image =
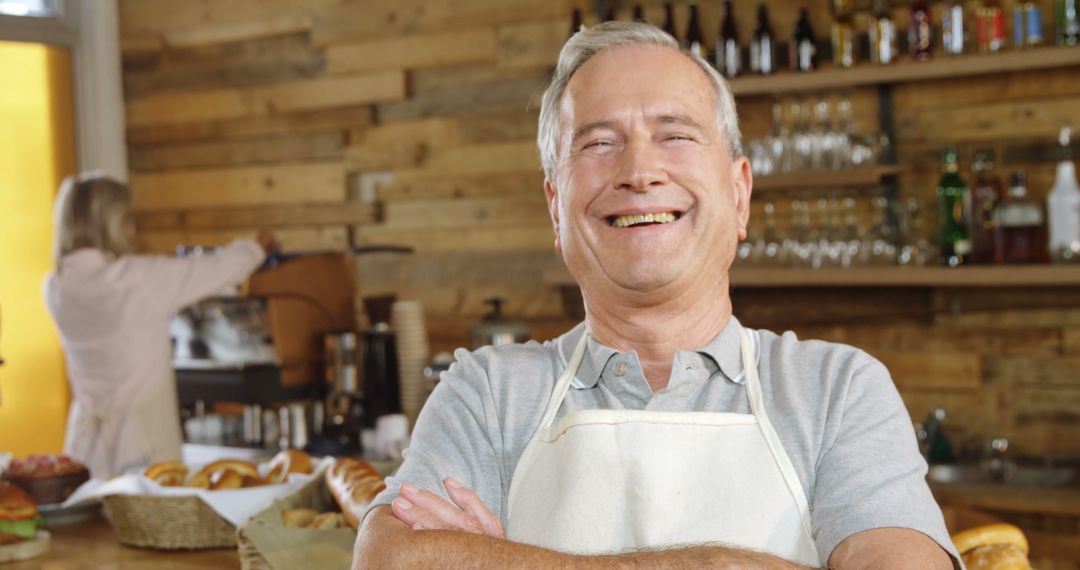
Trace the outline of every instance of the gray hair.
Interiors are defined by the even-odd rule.
[[[66,178],[61,185],[54,208],[54,264],[59,268],[61,257],[81,248],[92,248],[119,255],[132,251],[133,247],[124,229],[130,213],[131,193],[125,185],[100,173],[92,172]]]
[[[537,138],[543,168],[546,178],[553,179],[558,157],[558,147],[561,134],[561,103],[568,84],[576,71],[589,59],[605,49],[622,46],[651,45],[679,49],[676,40],[665,32],[651,25],[637,22],[609,21],[590,28],[583,27],[568,40],[561,50],[556,69],[549,85],[542,97]],[[681,51],[704,71],[714,87],[716,99],[716,118],[718,127],[725,137],[732,159],[742,155],[741,137],[734,99],[726,81],[706,60],[691,52]]]

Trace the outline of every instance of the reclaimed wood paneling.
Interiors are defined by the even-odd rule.
[[[572,0],[349,0],[123,0],[119,2],[129,153],[142,250],[169,253],[178,243],[212,245],[270,228],[289,249],[321,249],[374,244],[408,244],[417,250],[406,294],[423,301],[434,348],[464,346],[468,327],[486,313],[485,298],[502,296],[508,316],[529,321],[535,338],[553,338],[573,325],[582,311],[580,295],[543,284],[543,273],[558,264],[535,143],[538,102],[569,28],[571,7],[585,8],[585,25],[596,23],[595,3]],[[958,449],[981,451],[990,437],[1008,436],[1019,451],[1080,459],[1076,368],[1080,367],[1080,292],[1062,288],[977,290],[883,289],[757,290],[734,287],[734,311],[744,324],[860,346],[887,363],[915,421],[939,405],[949,410],[946,431]],[[966,180],[972,152],[986,145],[995,149],[1002,178],[1013,168],[1027,171],[1031,196],[1040,202],[1053,181],[1058,123],[1080,124],[1080,86],[1073,68],[899,84],[892,88],[900,191],[923,200],[923,232],[933,239],[933,199],[944,144],[957,144]],[[866,135],[878,132],[879,91],[871,85],[841,92],[783,95],[781,123],[790,129],[792,101],[847,96],[853,102],[853,132]],[[773,132],[771,95],[739,98],[740,127],[748,139]],[[790,36],[801,0],[769,1],[773,31],[782,41]],[[722,16],[723,0],[699,1],[705,37],[714,38]],[[832,19],[827,2],[807,4],[818,37],[826,41]],[[737,0],[735,16],[745,41],[756,23],[755,2]],[[789,228],[790,197],[781,193],[771,198],[779,228]],[[664,1],[642,1],[649,21],[662,21]],[[683,34],[689,10],[677,2],[676,27]],[[752,229],[763,224],[763,201],[753,203]],[[617,17],[628,20],[632,3],[617,3]],[[896,22],[906,22],[908,7],[895,3]],[[856,28],[866,29],[866,6],[860,5]],[[866,200],[856,208],[860,221],[870,217]]]
[[[274,114],[211,122],[161,124],[143,127],[128,127],[127,134],[129,145],[153,144],[192,141],[215,141],[224,138],[254,137],[264,135],[276,135],[315,132],[348,132],[362,129],[373,122],[373,108],[365,106],[294,113]]]
[[[900,352],[871,350],[871,354],[879,359],[889,369],[894,381],[901,390],[925,388],[950,389],[978,389],[982,383],[982,367],[981,356],[976,353],[934,351],[918,352]]]
[[[181,123],[229,119],[270,114],[277,112],[307,111],[352,106],[360,104],[404,99],[406,95],[405,76],[401,70],[375,72],[358,75],[297,81],[243,89],[228,89],[178,94],[163,94],[130,101],[127,106],[127,122],[134,127],[165,123]]]
[[[343,202],[345,198],[345,170],[339,162],[332,163],[181,171],[161,173],[133,174],[130,178],[134,208],[138,210],[152,210],[247,205],[286,204],[298,201],[311,202]]]
[[[172,254],[179,245],[191,245],[214,246],[223,245],[237,238],[255,236],[257,229],[253,228],[226,230],[191,230],[152,232],[145,232],[138,234],[137,239],[141,251],[149,253]],[[304,228],[282,228],[275,231],[275,236],[287,251],[307,251],[340,250],[348,247],[348,233],[345,227],[319,226]]]
[[[388,201],[442,199],[454,197],[461,198],[483,196],[503,196],[513,194],[543,194],[543,176],[539,169],[531,172],[521,172],[497,174],[467,175],[449,175],[420,171],[412,171],[396,174],[393,180],[378,185],[377,190],[379,197]]]
[[[279,206],[245,206],[229,208],[154,211],[136,211],[137,227],[141,230],[155,231],[208,230],[212,229],[253,228],[272,229],[295,226],[317,226],[359,224],[372,224],[375,220],[375,206],[353,203],[332,204],[291,204]]]
[[[409,33],[453,30],[513,23],[525,20],[544,20],[566,17],[570,10],[567,0],[518,0],[511,2],[500,0],[466,0],[450,3],[421,0],[370,0],[360,3],[349,3],[317,10],[313,26],[313,38],[319,45],[351,40],[402,35]]]
[[[496,58],[496,34],[492,28],[476,28],[436,33],[406,36],[329,45],[326,50],[328,72],[336,74],[368,71],[380,69],[415,69],[460,64],[493,62]]]
[[[345,132],[330,132],[247,139],[217,140],[167,145],[143,145],[132,148],[129,154],[129,164],[132,171],[141,172],[238,165],[263,164],[278,164],[291,161],[323,161],[342,158],[345,153]]]

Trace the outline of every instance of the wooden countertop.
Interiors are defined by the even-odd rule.
[[[170,551],[143,549],[124,546],[119,543],[110,525],[100,516],[92,520],[74,525],[48,528],[53,537],[50,554],[25,561],[0,565],[1,570],[25,570],[47,568],[51,570],[66,570],[78,568],[139,568],[179,570],[221,568],[235,569],[241,567],[236,548],[225,549],[190,551]]]

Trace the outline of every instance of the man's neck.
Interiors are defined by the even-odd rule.
[[[606,302],[601,299],[591,299],[585,294],[586,320],[591,336],[598,342],[624,352],[632,349],[636,351],[646,378],[654,393],[665,388],[669,381],[675,353],[681,350],[691,350],[704,346],[714,339],[728,323],[733,311],[725,284],[716,295],[685,295],[657,304]]]

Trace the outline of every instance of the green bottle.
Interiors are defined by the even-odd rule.
[[[970,193],[968,187],[959,174],[958,153],[954,147],[947,147],[943,154],[943,173],[936,191],[939,217],[939,240],[940,262],[944,266],[954,267],[967,264],[972,245],[969,231]]]
[[[1077,45],[1080,41],[1080,0],[1057,0],[1056,5],[1056,19],[1057,41],[1058,45],[1065,46]]]

